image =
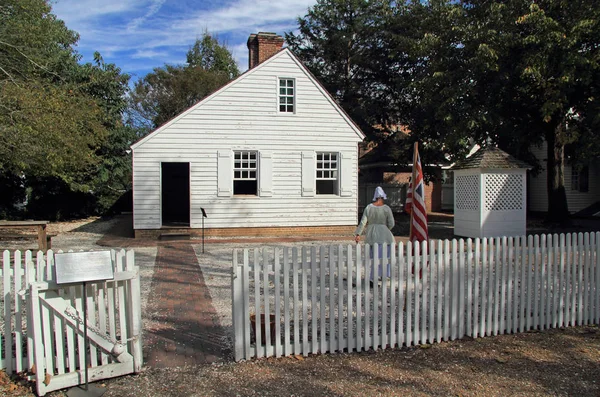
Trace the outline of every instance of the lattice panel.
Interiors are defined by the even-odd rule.
[[[464,175],[455,177],[456,201],[456,208],[460,210],[479,210],[479,199],[480,195],[479,176],[477,175]]]
[[[497,211],[518,210],[522,209],[523,197],[523,179],[521,175],[511,174],[490,174],[485,176],[486,180],[485,200],[485,209],[489,211]]]

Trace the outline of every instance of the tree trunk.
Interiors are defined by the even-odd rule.
[[[564,144],[561,138],[561,132],[564,127],[561,123],[546,133],[547,149],[547,182],[548,204],[548,210],[546,220],[553,223],[569,224],[569,214],[565,188],[564,183]]]

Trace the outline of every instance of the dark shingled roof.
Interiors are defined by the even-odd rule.
[[[524,168],[531,169],[532,167],[528,164],[495,147],[486,147],[480,149],[475,153],[469,157],[459,161],[450,168],[453,169],[471,169],[475,168],[496,169],[520,169]]]

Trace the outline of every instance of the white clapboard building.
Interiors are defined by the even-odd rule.
[[[133,212],[136,237],[157,237],[171,233],[199,234],[204,224],[206,236],[298,235],[351,234],[357,222],[358,146],[365,136],[324,88],[289,49],[283,47],[283,37],[270,33],[257,33],[248,38],[250,70],[168,122],[133,145]]]

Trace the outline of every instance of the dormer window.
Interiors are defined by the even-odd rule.
[[[279,81],[279,111],[282,113],[294,113],[295,101],[295,83],[294,79],[280,78]]]

